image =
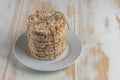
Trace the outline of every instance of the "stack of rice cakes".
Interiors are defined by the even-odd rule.
[[[28,47],[30,51],[30,52],[34,57],[38,59],[47,60],[54,59],[62,54],[66,47],[66,20],[64,16],[61,12],[54,10],[44,10],[40,11],[37,11],[33,14],[28,17],[28,22],[27,27],[28,25],[27,31],[28,43]]]

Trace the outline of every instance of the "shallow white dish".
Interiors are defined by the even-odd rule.
[[[16,41],[14,44],[13,48],[14,54],[18,61],[22,63],[24,65],[28,67],[36,70],[45,71],[54,71],[58,70],[63,69],[71,65],[79,56],[81,52],[82,48],[82,47],[81,43],[79,39],[75,33],[69,30],[67,30],[66,33],[67,39],[66,48],[63,54],[55,59],[53,60],[45,61],[36,59],[32,56],[30,54],[27,47],[27,34],[25,33],[20,36]]]

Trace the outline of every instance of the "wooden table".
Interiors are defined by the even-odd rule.
[[[0,0],[0,80],[120,80],[120,1],[118,0]],[[43,72],[30,69],[24,66],[19,62],[16,59],[13,54],[12,47],[15,40],[19,35],[26,31],[26,26],[25,21],[27,16],[35,11],[35,10],[39,9],[43,9],[46,8],[51,8],[59,10],[64,13],[69,23],[70,27],[70,29],[76,33],[81,40],[83,45],[82,53],[81,54],[74,64],[67,68],[66,69],[54,72]]]

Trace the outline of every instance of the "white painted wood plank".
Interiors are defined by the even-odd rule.
[[[1,1],[0,2],[0,80],[4,80],[7,69],[10,56],[10,53],[12,45],[11,45],[13,40],[12,37],[13,37],[13,33],[11,28],[13,27],[10,27],[11,20],[14,12],[14,6],[13,4],[10,8],[9,5],[9,1],[5,1],[3,0]],[[13,2],[13,0],[10,1]],[[8,9],[11,8],[13,9]],[[13,29],[14,31],[14,28]]]
[[[96,80],[119,80],[120,78],[118,74],[120,74],[120,67],[119,60],[120,47],[119,43],[120,43],[119,37],[120,31],[120,19],[119,15],[120,11],[119,7],[120,7],[119,3],[120,4],[119,0],[63,0],[65,1],[59,0],[10,0],[12,1],[6,0],[1,0],[0,3],[0,38],[0,79],[2,80],[6,79],[7,80],[47,80]],[[64,13],[69,23],[71,30],[75,32],[81,40],[83,44],[83,48],[82,53],[78,60],[73,65],[68,68],[67,69],[55,72],[44,72],[32,70],[24,66],[16,60],[13,54],[13,52],[11,52],[11,48],[15,39],[22,33],[26,31],[25,24],[25,20],[28,15],[38,9],[42,9],[44,8],[53,8],[59,10]]]

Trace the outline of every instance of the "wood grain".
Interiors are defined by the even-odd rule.
[[[92,48],[91,51],[92,54],[97,57],[97,56],[100,57],[98,61],[96,61],[98,62],[94,61],[94,66],[95,70],[99,71],[98,72],[97,75],[96,80],[108,80],[108,72],[109,64],[108,66],[109,59],[104,53],[101,48],[101,43],[98,42],[96,47],[98,48]],[[103,68],[104,66],[104,70]]]
[[[119,10],[120,5],[120,1],[118,0],[1,0],[0,3],[0,80],[53,80],[120,80],[120,78],[118,74],[120,74],[120,68],[119,70],[120,64],[117,62],[119,61],[120,45],[119,46],[120,40],[119,36],[120,34],[120,8]],[[35,10],[40,9],[46,9],[49,8],[56,9],[64,13],[65,16],[68,22],[69,22],[70,30],[76,33],[76,34],[80,39],[82,43],[82,50],[81,54],[75,63],[66,69],[54,72],[46,72],[36,71],[28,68],[23,65],[17,61],[13,54],[12,47],[15,40],[19,35],[26,31],[26,20],[27,16],[35,11]]]

